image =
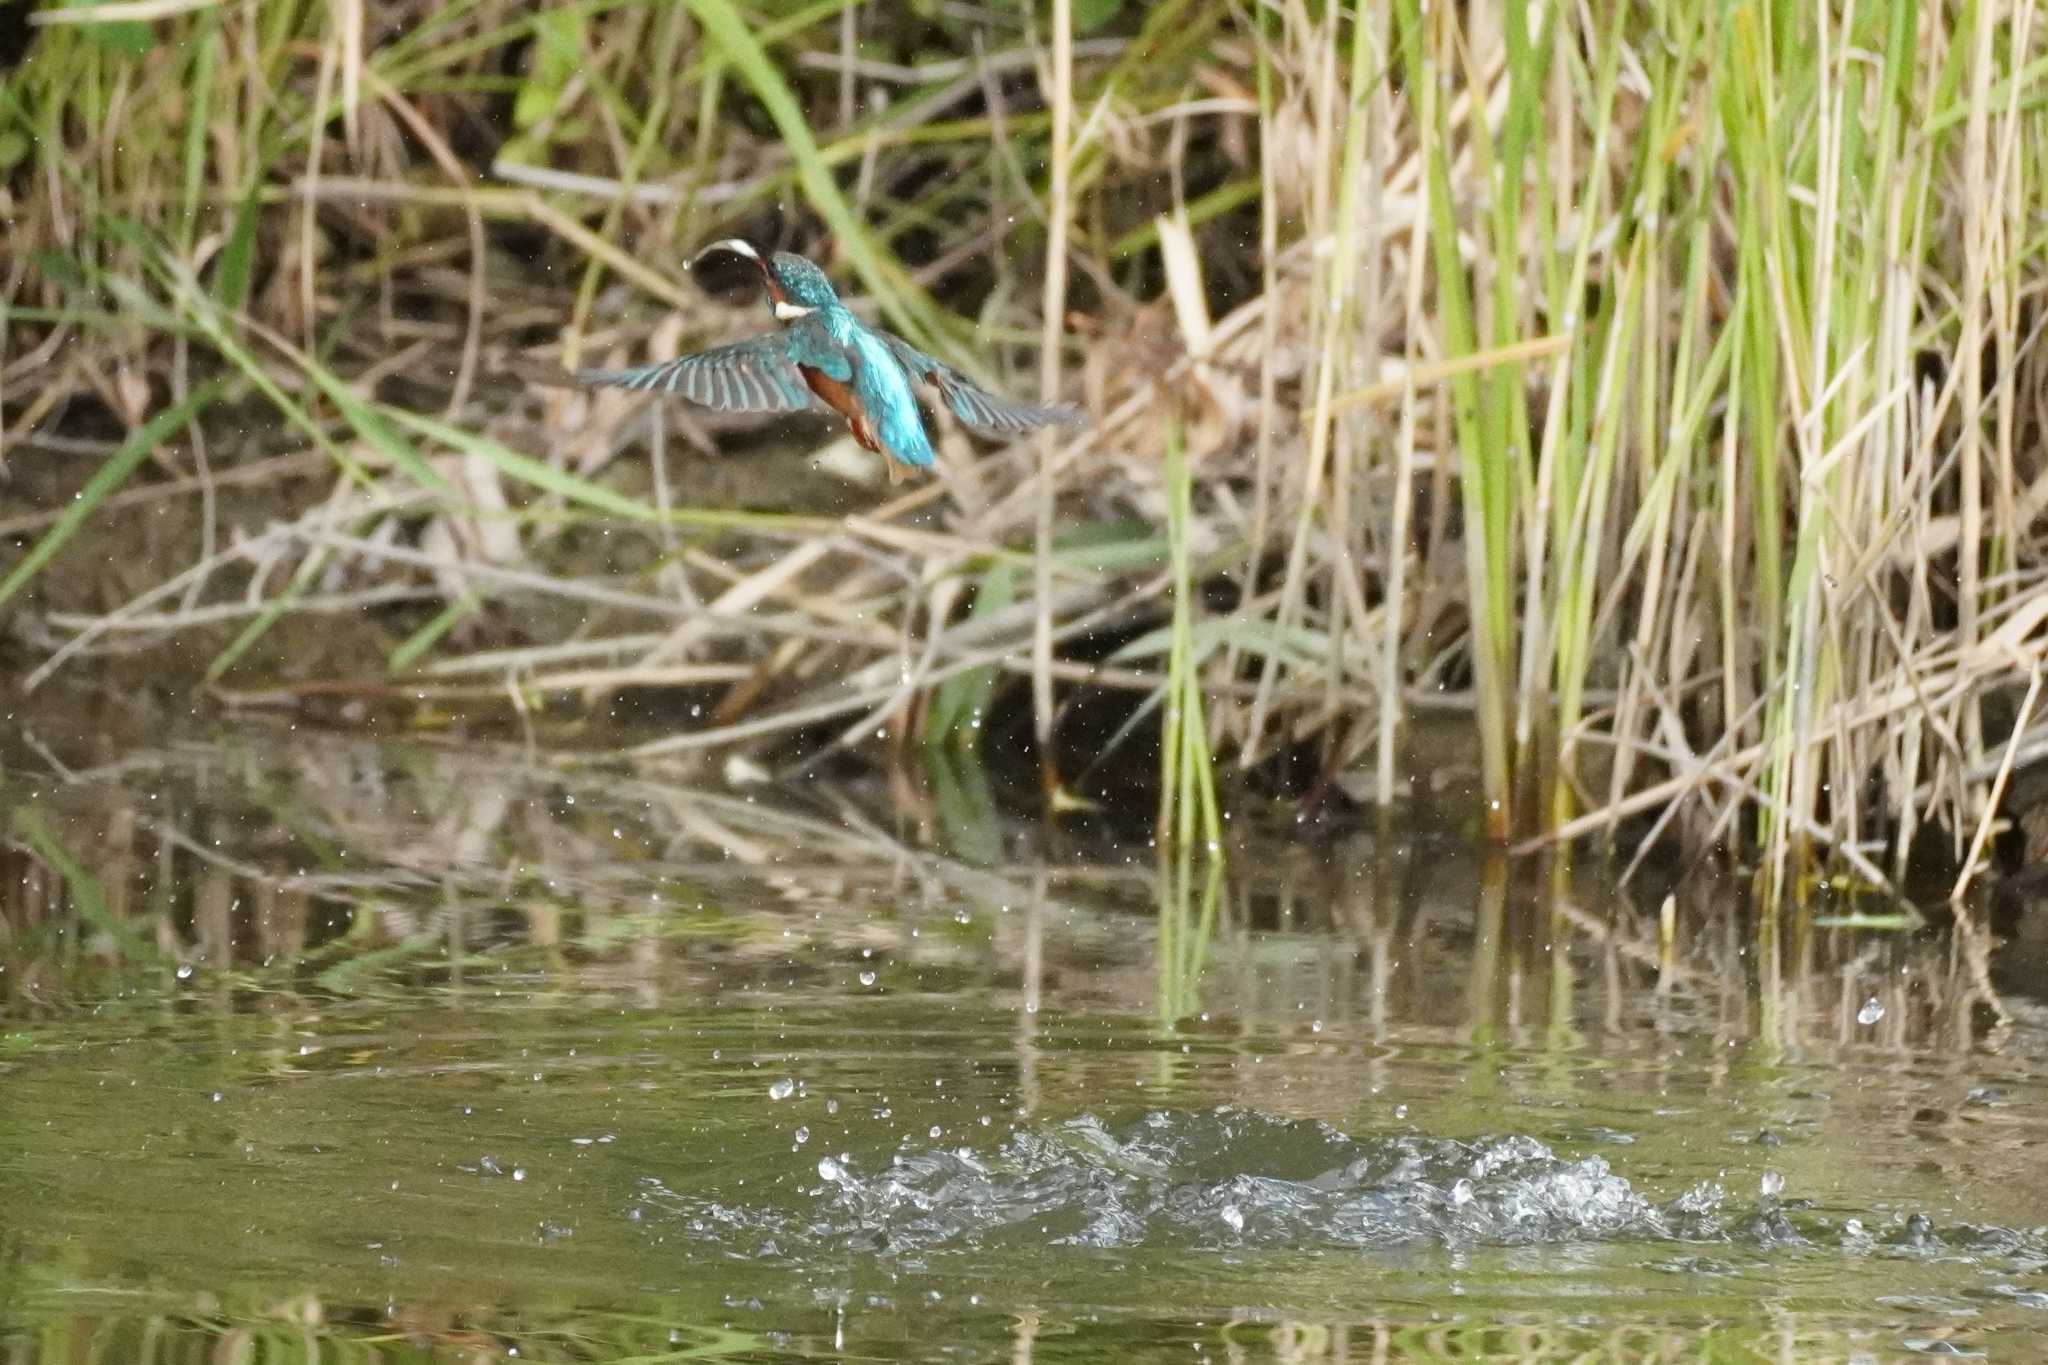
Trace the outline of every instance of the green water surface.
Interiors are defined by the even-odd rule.
[[[989,813],[884,820],[874,794],[736,792],[720,783],[550,772],[506,752],[245,736],[14,782],[0,967],[0,1361],[550,1360],[1896,1360],[1928,1354],[2048,1359],[2048,1100],[2038,1008],[2006,984],[1989,941],[1825,929],[1759,935],[1723,890],[1681,885],[1676,949],[1660,956],[1653,908],[1590,877],[1565,899],[1453,842],[1329,830],[1233,855],[1205,931],[1202,897],[1140,851],[1039,846]],[[1508,1151],[1537,1152],[1538,1180],[1489,1171]],[[1589,1182],[1640,1211],[1600,1221]]]

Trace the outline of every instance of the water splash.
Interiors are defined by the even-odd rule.
[[[1592,1239],[1717,1239],[1732,1235],[1720,1187],[1703,1184],[1661,1203],[1648,1198],[1598,1156],[1567,1159],[1533,1137],[1517,1135],[1466,1142],[1413,1136],[1355,1139],[1323,1123],[1222,1108],[1204,1113],[1155,1111],[1116,1131],[1092,1115],[1013,1134],[993,1151],[936,1147],[898,1151],[871,1173],[847,1153],[817,1163],[796,1190],[798,1209],[745,1208],[676,1193],[654,1182],[644,1195],[693,1232],[747,1254],[823,1246],[909,1254],[943,1247],[1019,1245],[1112,1248],[1159,1245],[1201,1248],[1332,1246],[1365,1249],[1418,1245],[1537,1245]],[[1747,1218],[1783,1218],[1774,1197]]]

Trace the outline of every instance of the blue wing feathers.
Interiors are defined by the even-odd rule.
[[[992,394],[900,338],[887,333],[880,334],[899,363],[915,377],[932,383],[949,409],[966,427],[988,437],[1011,437],[1045,426],[1080,426],[1084,419],[1077,409],[1063,405],[1050,407],[1023,403]]]
[[[813,396],[798,365],[808,365],[844,382],[852,371],[844,356],[814,326],[798,325],[773,333],[648,366],[621,370],[578,370],[578,380],[591,385],[671,393],[716,411],[733,412],[799,411],[813,406]]]

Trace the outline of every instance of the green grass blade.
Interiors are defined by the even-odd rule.
[[[208,685],[216,682],[246,654],[303,595],[330,558],[330,552],[322,546],[309,552],[285,589],[265,607],[209,665],[203,679]]]
[[[387,660],[387,670],[393,673],[403,673],[436,645],[455,626],[475,613],[482,603],[481,595],[471,590],[450,603],[391,652]]]
[[[74,907],[84,919],[110,936],[122,958],[131,961],[149,961],[160,956],[154,946],[130,925],[114,916],[98,879],[72,856],[45,824],[38,808],[32,805],[17,808],[12,823],[17,833],[64,881]]]
[[[386,408],[383,413],[403,427],[454,450],[480,456],[516,480],[604,514],[641,523],[697,524],[716,529],[733,529],[806,531],[818,527],[818,518],[779,514],[691,508],[671,509],[665,516],[655,507],[511,449],[497,441],[417,413]]]
[[[181,402],[163,410],[131,434],[94,474],[65,510],[61,517],[37,542],[0,584],[0,604],[4,604],[34,577],[81,528],[102,502],[119,488],[156,447],[187,424],[220,395],[224,386],[218,379],[201,386]]]
[[[932,698],[926,735],[927,744],[951,743],[965,749],[978,749],[982,733],[981,723],[994,691],[997,668],[992,664],[966,671],[940,683]],[[982,578],[969,614],[970,619],[987,617],[1016,601],[1016,571],[1012,566],[999,564],[991,567]]]

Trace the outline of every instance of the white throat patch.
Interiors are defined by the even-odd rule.
[[[814,309],[784,300],[776,300],[773,304],[774,317],[782,321],[792,321],[811,315]]]

